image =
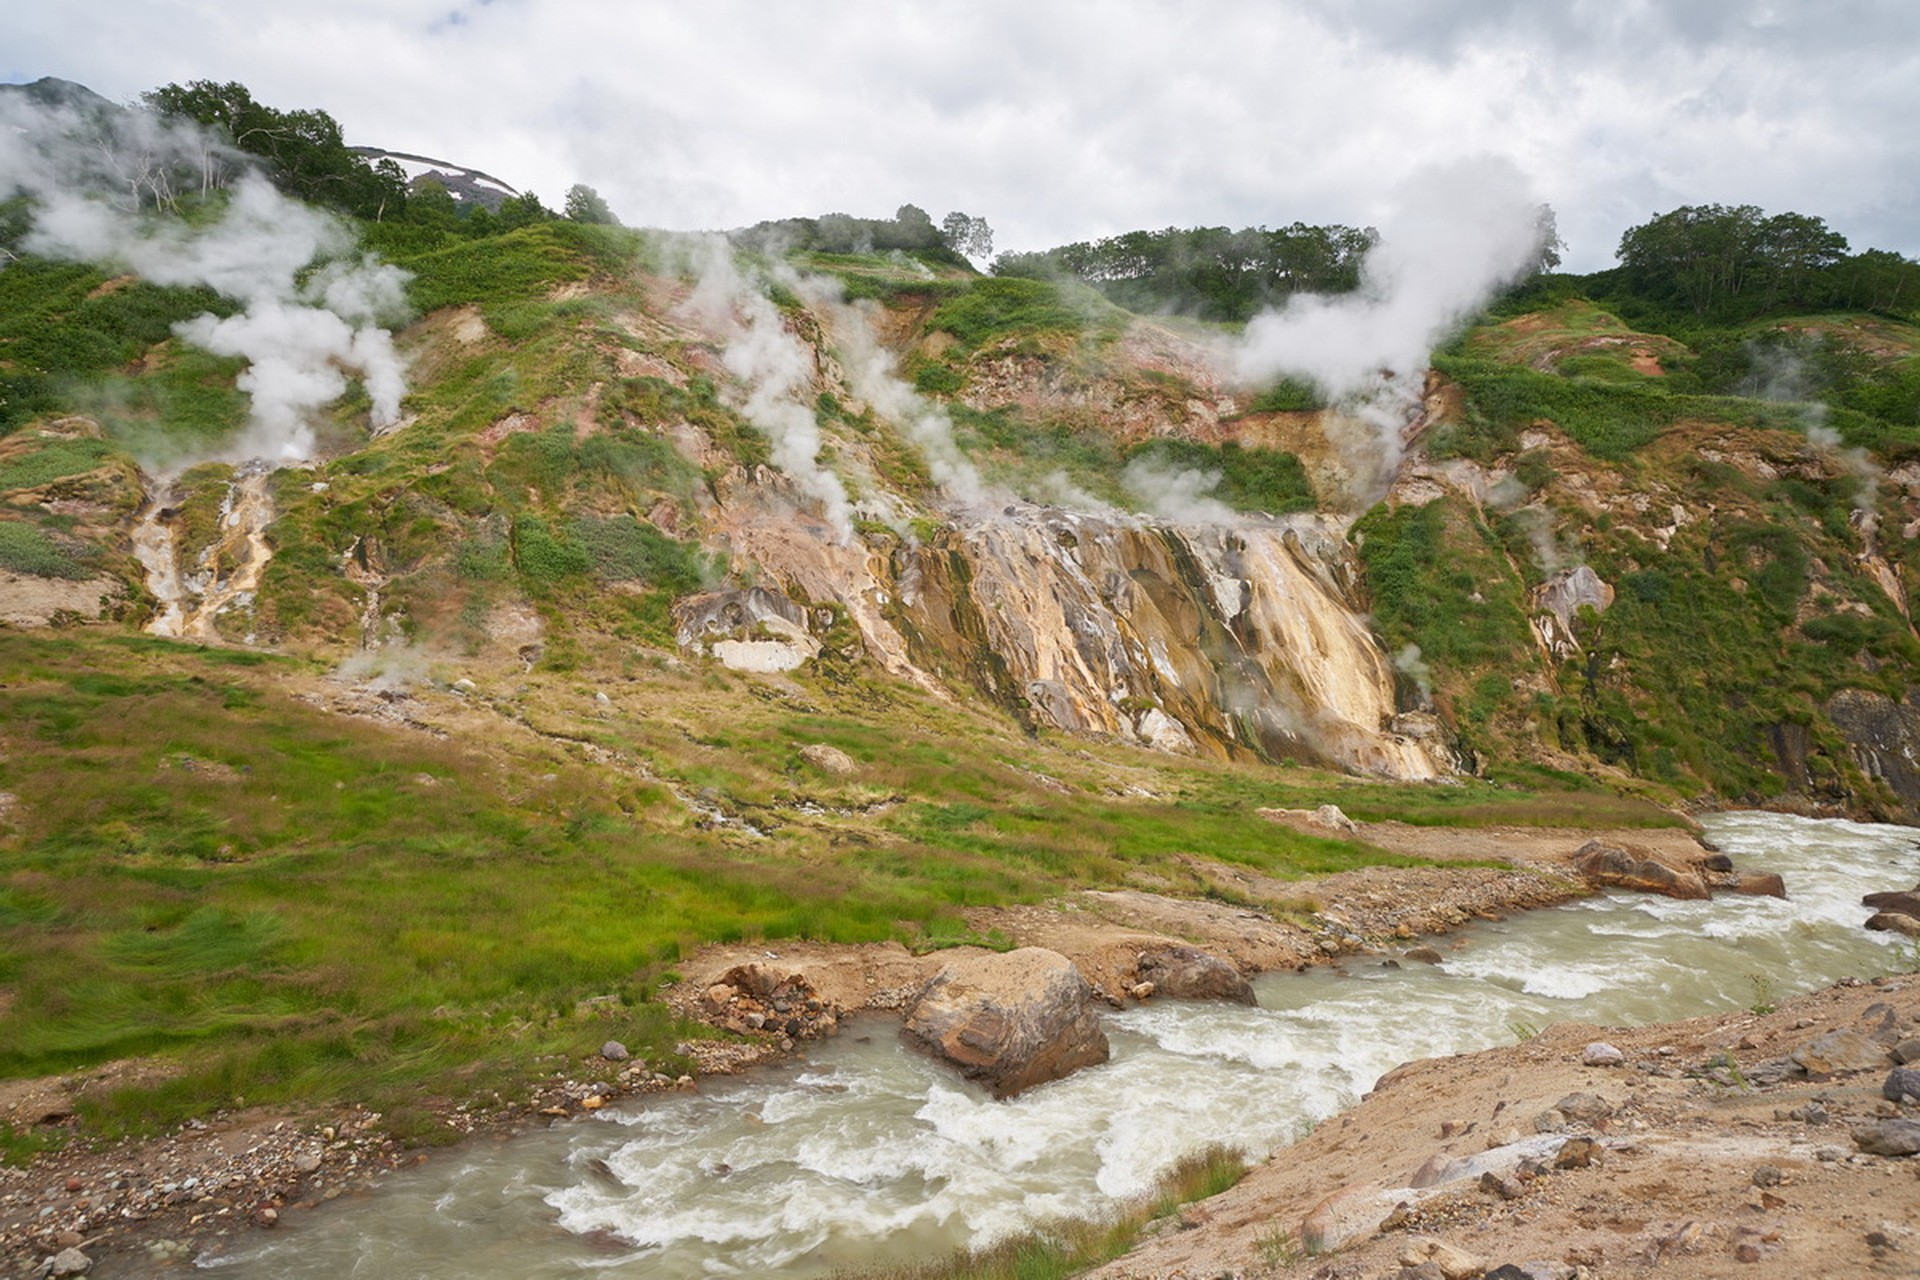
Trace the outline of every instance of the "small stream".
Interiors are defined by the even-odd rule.
[[[698,1093],[644,1097],[519,1139],[478,1142],[399,1175],[352,1208],[291,1216],[279,1231],[243,1239],[227,1257],[202,1261],[228,1277],[437,1278],[820,1276],[842,1267],[925,1258],[1054,1216],[1098,1214],[1112,1199],[1140,1193],[1185,1150],[1218,1140],[1262,1156],[1351,1104],[1384,1072],[1409,1059],[1487,1048],[1558,1021],[1639,1024],[1723,1011],[1890,969],[1903,955],[1896,940],[1864,931],[1861,893],[1912,886],[1920,876],[1920,830],[1739,812],[1707,819],[1708,832],[1742,867],[1782,873],[1791,899],[1723,897],[1707,904],[1617,893],[1469,929],[1441,941],[1443,966],[1355,958],[1338,967],[1258,979],[1259,1008],[1159,1001],[1111,1016],[1112,1062],[1001,1103],[900,1046],[891,1021],[862,1021],[800,1062],[739,1079],[706,1081]]]

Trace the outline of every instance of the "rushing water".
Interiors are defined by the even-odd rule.
[[[1111,1017],[1112,1062],[1001,1103],[901,1047],[889,1023],[869,1022],[814,1050],[807,1063],[608,1108],[591,1121],[458,1151],[401,1175],[352,1210],[294,1216],[277,1234],[248,1239],[214,1266],[235,1277],[577,1277],[817,1276],[845,1266],[928,1257],[1051,1216],[1097,1214],[1111,1199],[1140,1192],[1181,1153],[1213,1140],[1262,1154],[1351,1103],[1387,1070],[1406,1060],[1512,1043],[1517,1031],[1563,1021],[1633,1025],[1749,1006],[1770,990],[1783,995],[1889,969],[1897,942],[1863,930],[1862,893],[1911,886],[1920,875],[1920,831],[1750,813],[1709,818],[1709,832],[1742,868],[1781,872],[1791,899],[1721,897],[1708,904],[1617,893],[1470,929],[1445,941],[1446,964],[1387,967],[1376,957],[1306,974],[1269,975],[1257,981],[1258,1009],[1160,1001]]]

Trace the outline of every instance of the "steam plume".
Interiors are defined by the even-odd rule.
[[[924,398],[900,377],[894,356],[877,338],[872,322],[874,304],[867,300],[851,304],[844,300],[844,287],[835,279],[789,273],[788,283],[801,295],[823,305],[837,318],[838,352],[852,390],[880,416],[896,424],[921,453],[935,482],[953,499],[965,506],[979,505],[986,495],[980,474],[956,444],[952,420],[944,408]]]
[[[1222,478],[1220,472],[1178,467],[1146,454],[1131,460],[1122,473],[1121,481],[1126,490],[1152,514],[1185,525],[1229,526],[1243,523],[1239,513],[1226,503],[1210,495]]]
[[[852,507],[840,478],[820,464],[821,435],[811,394],[816,371],[813,349],[788,326],[769,297],[740,271],[728,240],[720,236],[704,236],[690,241],[697,284],[686,308],[701,321],[724,336],[723,364],[747,389],[740,411],[768,439],[775,464],[806,494],[821,503],[826,518],[843,542],[852,537]]]
[[[196,175],[209,190],[243,161],[197,130],[137,112],[98,118],[67,110],[12,103],[0,117],[0,196],[30,195],[35,218],[22,247],[44,256],[131,271],[159,285],[205,286],[242,305],[241,313],[223,318],[206,313],[174,326],[178,338],[216,354],[244,358],[249,364],[237,383],[251,398],[250,425],[227,451],[231,457],[292,461],[310,456],[314,442],[312,415],[344,393],[349,371],[363,378],[375,427],[396,422],[405,388],[404,367],[381,321],[404,314],[406,273],[368,257],[353,258],[353,235],[339,219],[283,196],[256,172],[241,174],[217,220],[198,226],[144,212],[148,204],[173,204],[185,179]]]
[[[1364,260],[1360,290],[1343,296],[1296,295],[1281,308],[1254,317],[1232,356],[1233,371],[1246,382],[1263,382],[1284,375],[1306,378],[1371,429],[1373,458],[1349,457],[1361,487],[1380,488],[1402,456],[1400,432],[1416,411],[1431,348],[1500,290],[1528,272],[1544,243],[1539,206],[1519,172],[1507,161],[1483,158],[1424,169],[1400,189],[1379,241]]]

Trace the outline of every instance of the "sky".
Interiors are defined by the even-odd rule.
[[[349,142],[431,155],[489,172],[557,207],[573,182],[594,186],[628,225],[712,230],[833,211],[882,218],[909,201],[939,219],[954,209],[987,218],[1000,250],[1038,249],[1145,227],[1377,222],[1410,175],[1433,163],[1493,156],[1512,162],[1556,213],[1572,271],[1608,267],[1623,230],[1682,204],[1750,204],[1823,216],[1853,244],[1920,256],[1920,10],[1918,0],[1207,0],[975,0],[952,2],[557,0],[65,0],[13,7],[0,60],[0,81],[65,77],[120,102],[167,82],[239,80],[274,108],[322,108],[341,122]]]

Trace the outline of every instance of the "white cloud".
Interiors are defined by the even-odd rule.
[[[1821,214],[1856,241],[1920,254],[1920,5],[1890,0],[1537,4],[1505,0],[1300,0],[1285,7],[1212,2],[851,4],[616,4],[609,0],[282,0],[263,15],[206,0],[77,0],[12,16],[7,76],[63,75],[120,98],[173,79],[239,79],[274,106],[327,108],[355,140],[449,157],[499,174],[555,203],[572,181],[592,183],[629,223],[706,229],[829,209],[882,216],[903,202],[986,215],[1002,248],[1032,248],[1136,227],[1373,220],[1395,185],[1423,164],[1467,153],[1511,158],[1557,208],[1576,269],[1606,266],[1623,228],[1682,202],[1748,202]]]

